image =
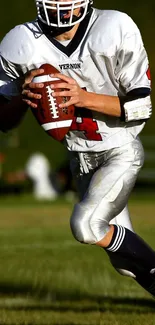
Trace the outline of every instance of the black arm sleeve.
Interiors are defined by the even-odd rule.
[[[22,101],[22,96],[12,97],[12,99],[11,100],[7,100],[6,98],[0,95],[0,131],[5,132],[6,132],[11,129],[17,127],[25,115],[26,112],[28,108],[27,104]]]

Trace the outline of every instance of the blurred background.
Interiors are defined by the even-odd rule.
[[[51,193],[51,198],[55,198],[57,192],[60,193],[70,192],[74,186],[70,180],[70,174],[68,170],[67,150],[59,143],[49,137],[37,123],[31,112],[28,112],[24,120],[18,128],[11,131],[6,134],[0,133],[0,194],[7,194],[11,192],[18,193],[32,190],[32,183],[27,178],[25,172],[30,159],[34,154],[36,159],[30,161],[40,164],[40,160],[37,162],[37,157],[47,166],[47,171],[56,188]],[[113,0],[104,2],[95,0],[94,6],[107,9],[115,9],[126,12],[130,15],[140,28],[144,43],[147,50],[150,62],[152,79],[152,86],[154,89],[155,68],[155,64],[154,60],[155,52],[154,38],[155,28],[154,16],[155,12],[155,2],[152,0],[147,1],[142,0],[132,1],[134,0],[126,1],[118,0],[117,2]],[[0,41],[8,31],[16,25],[29,20],[33,20],[36,15],[34,0],[21,1],[15,0],[9,2],[9,10],[7,1],[1,0]],[[147,124],[141,135],[145,150],[145,162],[144,167],[140,173],[136,187],[142,189],[145,184],[151,190],[155,188],[155,126],[154,128],[155,119],[154,115]],[[155,99],[155,93],[153,90],[152,97],[153,106]]]

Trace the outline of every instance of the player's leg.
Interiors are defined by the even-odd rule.
[[[80,233],[80,226],[82,229],[80,241],[89,242],[89,237],[87,241],[87,231],[91,232],[92,236],[95,239],[90,238],[90,243],[96,243],[105,238],[108,233],[115,226],[110,227],[109,222],[125,209],[131,191],[135,183],[139,169],[140,169],[143,162],[143,150],[138,140],[133,143],[120,148],[116,148],[102,153],[98,153],[99,158],[94,153],[93,155],[87,154],[83,155],[83,159],[76,158],[77,161],[74,160],[74,169],[73,173],[75,176],[80,193],[83,190],[81,201],[77,204],[75,206],[71,220],[71,227],[73,224],[73,232],[76,238],[76,229],[78,229],[78,236]],[[89,180],[89,185],[86,190],[84,182],[87,177]],[[91,224],[87,227],[83,227],[82,228],[83,221],[86,226],[86,221]],[[108,246],[110,242],[108,242],[102,246]],[[87,168],[89,173],[84,172]],[[78,170],[79,163],[81,170]],[[85,185],[88,185],[87,180]],[[86,235],[82,232],[85,231]]]
[[[137,282],[143,286],[143,288],[145,284],[145,288],[146,290],[146,286],[150,286],[149,292],[153,292],[154,288],[154,280],[153,269],[152,271],[152,275],[150,272],[149,276],[146,276],[142,271],[137,269],[137,262],[135,263],[130,261],[126,258],[117,253],[113,254],[113,252],[106,250],[108,251],[106,251],[113,266],[120,274],[134,278]],[[123,211],[110,221],[110,224],[113,224],[122,226],[134,232],[129,213],[127,206],[122,210]],[[135,272],[136,276],[135,275],[133,272]],[[153,283],[153,288],[152,286]],[[136,271],[135,270],[136,267]]]
[[[134,233],[132,227],[127,209],[125,207],[113,220],[115,223],[114,227],[114,231],[108,247],[105,247],[104,245],[97,243],[99,246],[104,247],[109,256],[112,263],[119,273],[133,277],[140,285],[153,295],[155,296],[155,251],[141,239],[138,235]],[[132,178],[132,172],[131,174],[131,180]],[[126,178],[125,176],[124,182]],[[110,222],[112,223],[112,219]]]
[[[141,238],[131,231],[121,226],[110,226],[109,224],[110,220],[120,213],[126,205],[129,195],[134,185],[139,170],[142,164],[143,156],[141,145],[137,140],[131,144],[133,145],[124,146],[120,151],[116,149],[105,155],[105,160],[103,166],[97,170],[91,179],[88,189],[82,201],[75,206],[71,220],[71,228],[76,239],[85,243],[96,244],[104,248],[108,252],[115,254],[128,260],[130,265],[128,271],[130,271],[134,274],[137,272],[136,278],[139,283],[150,292],[152,292],[144,280],[144,276],[140,277],[137,274],[149,275],[151,271],[155,266],[155,253]],[[155,285],[151,281],[151,285]]]
[[[129,269],[129,265],[128,260],[124,258],[112,253],[109,251],[107,251],[110,261],[113,266],[116,270],[116,271],[122,275],[127,276],[134,278],[135,278],[135,276],[132,272],[127,269]],[[125,208],[114,218],[110,221],[110,224],[113,224],[122,226],[132,231],[134,231],[129,213],[128,208],[126,205]]]
[[[136,234],[125,228],[124,229],[126,233],[125,237],[123,242],[119,249],[114,252],[113,251],[109,251],[108,247],[104,249],[107,253],[113,266],[120,274],[128,276],[133,278],[146,290],[154,296],[155,296],[155,251],[144,241]]]
[[[113,224],[122,226],[134,232],[133,227],[130,216],[127,204],[124,209],[115,217],[111,220],[109,224]]]
[[[82,200],[89,186],[89,184],[94,173],[94,170],[91,169],[89,173],[83,173],[82,171],[80,172],[79,168],[79,164],[76,157],[72,160],[74,161],[72,170],[74,167],[73,173],[75,180],[76,178],[76,183],[79,195],[79,196]],[[120,256],[117,256],[117,254],[114,254],[109,251],[107,252],[109,257],[109,258],[112,265],[116,270],[118,272],[122,275],[133,277],[135,277],[133,273],[132,272],[127,270],[127,261],[123,258],[120,259]],[[114,224],[123,226],[133,231],[133,227],[131,221],[129,213],[128,208],[126,205],[125,208],[115,217],[110,221],[110,224]]]

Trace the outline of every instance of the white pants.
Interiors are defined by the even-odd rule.
[[[139,139],[136,139],[129,143],[123,146],[99,153],[72,153],[71,164],[71,168],[81,200],[75,205],[70,221],[72,233],[77,240],[84,243],[94,244],[104,238],[109,230],[109,224],[118,224],[126,227],[132,230],[132,227],[127,207],[129,196],[135,184],[139,171],[143,164],[144,158],[144,153],[143,148]]]

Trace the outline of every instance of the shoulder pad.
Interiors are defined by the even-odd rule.
[[[36,30],[37,27],[36,27],[35,23],[28,23],[20,25],[19,25],[10,30],[3,39],[0,45],[0,53],[2,57],[11,62],[15,64],[26,64],[34,54],[35,50],[35,39],[34,41],[35,36],[35,32],[42,33],[38,30],[40,29]]]
[[[95,52],[102,53],[103,48],[104,50],[105,55],[115,55],[115,51],[120,48],[123,43],[124,39],[124,37],[130,37],[131,35],[139,33],[139,31],[136,25],[130,16],[122,12],[114,10],[101,10],[95,9],[94,12],[94,22],[91,29],[90,28],[89,38],[91,45],[92,48]]]

